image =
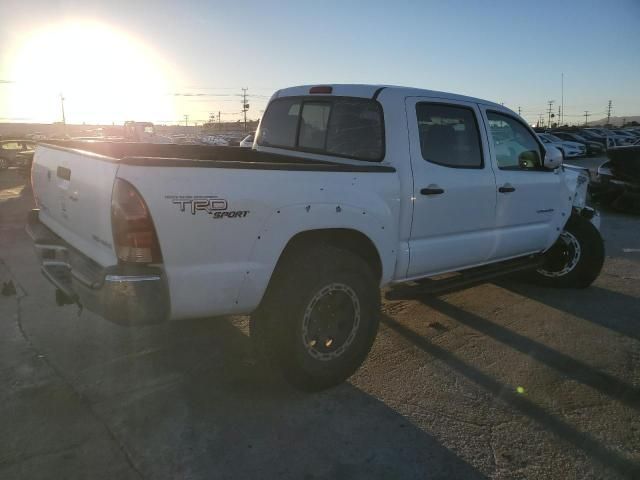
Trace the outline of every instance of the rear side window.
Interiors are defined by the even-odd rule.
[[[384,156],[384,134],[382,109],[376,101],[361,98],[339,97],[303,98],[295,97],[274,100],[268,107],[261,124],[257,145],[299,150],[369,161],[381,161]]]
[[[459,168],[483,168],[482,150],[478,128],[474,112],[469,108],[450,105],[423,103],[417,103],[416,108],[422,157],[428,162],[448,167]]]
[[[260,130],[260,135],[259,144],[265,146],[292,148],[296,146],[296,136],[298,121],[300,110],[300,100],[293,98],[288,98],[272,102],[265,113]]]

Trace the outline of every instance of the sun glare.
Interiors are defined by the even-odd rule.
[[[120,123],[126,119],[158,121],[176,118],[174,99],[169,95],[171,88],[178,80],[172,70],[153,50],[126,34],[103,24],[85,21],[78,21],[55,25],[32,32],[13,48],[8,70],[10,77],[14,82],[13,91],[9,99],[9,114],[15,118],[25,118],[37,121],[61,121],[60,104],[60,93],[64,95],[68,123]]]

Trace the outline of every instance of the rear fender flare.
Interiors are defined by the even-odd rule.
[[[300,233],[332,229],[341,229],[352,230],[362,234],[370,240],[376,249],[380,258],[382,270],[380,282],[383,286],[393,277],[397,252],[396,237],[398,232],[393,227],[391,217],[373,213],[369,210],[350,205],[331,203],[321,204],[299,204],[276,209],[260,230],[255,241],[250,258],[251,269],[247,271],[238,296],[237,302],[243,310],[247,309],[251,310],[258,306],[265,292],[278,261],[290,240]]]

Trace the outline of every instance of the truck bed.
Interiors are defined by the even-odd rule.
[[[367,164],[360,161],[356,164],[314,160],[308,158],[262,152],[245,148],[221,146],[166,144],[149,144],[143,143],[49,140],[40,144],[51,148],[91,155],[99,157],[104,161],[116,162],[123,165],[216,168],[231,168],[271,170],[334,171],[357,172],[394,172],[395,168],[375,163]]]
[[[279,256],[291,238],[301,232],[321,228],[356,229],[384,248],[383,278],[386,282],[393,275],[397,243],[400,197],[399,179],[392,166],[351,160],[321,161],[294,155],[280,155],[235,147],[79,141],[51,141],[37,146],[32,173],[33,188],[39,209],[39,220],[72,249],[87,257],[104,271],[119,264],[114,245],[112,225],[112,193],[116,179],[129,182],[143,198],[154,224],[162,254],[162,270],[171,291],[171,318],[189,318],[214,314],[245,313],[256,308]]]

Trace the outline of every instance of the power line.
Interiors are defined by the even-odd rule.
[[[591,115],[587,109],[586,111],[584,111],[585,122],[585,126],[589,125],[588,124],[588,117]]]

